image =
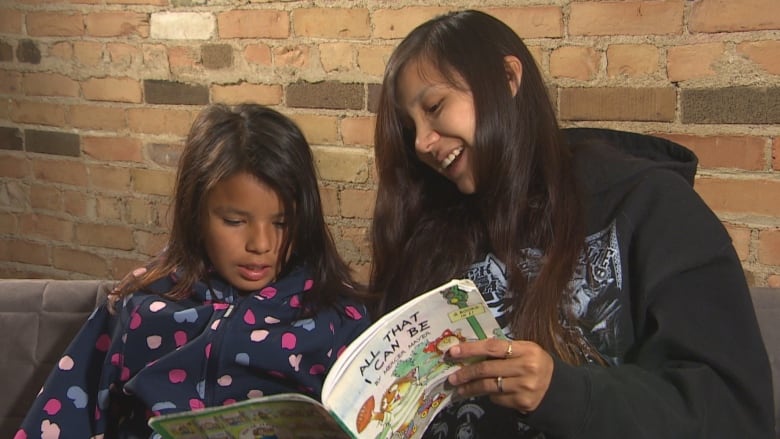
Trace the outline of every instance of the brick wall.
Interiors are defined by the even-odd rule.
[[[316,151],[327,218],[342,253],[364,277],[370,264],[366,232],[369,225],[375,184],[372,142],[376,94],[385,62],[394,45],[415,25],[447,9],[476,5],[472,0],[437,2],[412,0],[222,1],[192,0],[6,0],[0,4],[0,277],[116,278],[156,253],[164,242],[173,172],[184,136],[194,115],[208,102],[236,103],[249,100],[273,106],[297,120]],[[751,284],[780,286],[780,2],[776,0],[670,0],[666,1],[540,0],[526,2],[483,0],[478,6],[509,23],[527,42],[549,81],[564,126],[600,126],[657,134],[689,145],[700,157],[701,167],[696,187],[731,232]]]

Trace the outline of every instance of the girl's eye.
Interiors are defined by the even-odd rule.
[[[237,226],[241,224],[243,222],[240,220],[236,220],[227,218],[223,218],[223,223],[229,226]]]
[[[431,114],[438,112],[441,107],[441,102],[437,102],[436,104],[429,106],[425,109],[426,113]]]

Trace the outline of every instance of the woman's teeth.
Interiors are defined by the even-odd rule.
[[[445,169],[462,153],[463,149],[464,148],[460,147],[449,154],[441,163],[441,169]]]

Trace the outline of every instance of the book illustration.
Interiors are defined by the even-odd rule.
[[[322,401],[297,393],[280,394],[249,399],[226,406],[160,416],[150,419],[149,424],[165,439],[255,439],[419,439],[438,412],[448,404],[454,391],[447,381],[448,375],[464,365],[445,355],[451,346],[462,342],[504,336],[478,289],[470,280],[452,280],[405,303],[381,318],[354,340],[340,355],[326,375],[321,394]]]

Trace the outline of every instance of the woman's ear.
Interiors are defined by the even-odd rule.
[[[508,55],[504,57],[504,62],[507,78],[513,98],[516,94],[522,79],[522,64],[518,58],[512,55]]]

